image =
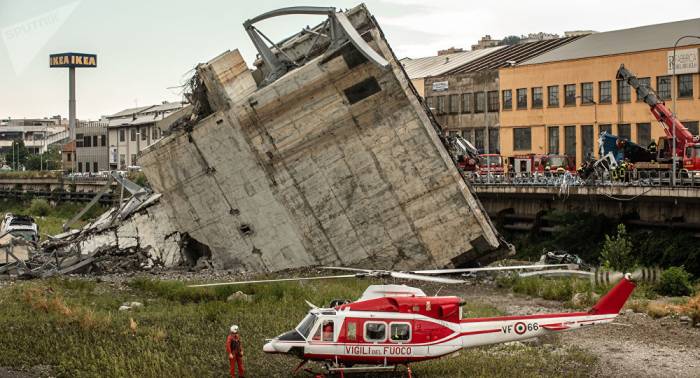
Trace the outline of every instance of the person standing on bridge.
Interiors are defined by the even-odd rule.
[[[238,376],[243,378],[245,374],[243,359],[243,349],[241,339],[239,333],[239,327],[233,324],[230,328],[230,332],[226,340],[226,348],[230,364],[230,373],[232,378],[236,378],[235,372],[236,364],[238,365]]]

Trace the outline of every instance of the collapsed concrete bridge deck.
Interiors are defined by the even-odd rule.
[[[200,95],[175,124],[184,125],[144,151],[139,160],[153,189],[162,194],[160,204],[175,228],[210,248],[215,267],[250,271],[271,271],[318,264],[358,265],[400,269],[445,266],[472,262],[502,253],[505,246],[475,197],[460,175],[440,139],[439,130],[421,102],[371,14],[362,5],[343,13],[363,40],[389,63],[384,67],[365,57],[355,40],[328,39],[333,17],[310,32],[296,34],[270,50],[281,64],[273,68],[264,58],[255,70],[250,70],[237,50],[229,51],[196,68]]]

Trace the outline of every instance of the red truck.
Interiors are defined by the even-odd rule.
[[[547,173],[562,173],[566,171],[573,173],[575,172],[575,167],[572,159],[565,155],[549,154],[550,155],[538,154],[526,154],[522,155],[516,155],[508,159],[510,171],[519,174],[531,174],[538,173],[542,174]]]

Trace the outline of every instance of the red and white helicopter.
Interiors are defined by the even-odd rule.
[[[619,273],[619,282],[587,312],[577,312],[462,319],[462,306],[466,303],[457,296],[428,296],[420,289],[404,285],[370,285],[357,301],[335,301],[327,308],[319,308],[307,302],[312,308],[296,328],[267,341],[263,348],[265,353],[293,355],[301,360],[295,371],[299,370],[308,361],[326,362],[327,372],[336,373],[392,369],[405,364],[409,378],[411,374],[410,363],[443,357],[464,348],[528,339],[556,332],[574,330],[612,322],[616,317],[636,286],[631,275]],[[494,270],[494,268],[452,269],[412,272],[379,271],[348,268],[331,268],[356,271],[353,275],[330,276],[192,285],[193,287],[283,281],[353,277],[389,277],[446,283],[460,283],[465,281],[448,278],[426,276],[422,274],[456,273]],[[501,269],[541,269],[565,264],[509,267]]]

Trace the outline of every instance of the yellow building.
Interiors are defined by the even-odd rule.
[[[666,103],[672,109],[672,93],[676,94],[676,112],[679,118],[694,135],[698,135],[698,121],[700,117],[700,82],[698,76],[698,50],[700,39],[683,39],[676,51],[677,60],[675,81],[669,59],[673,53],[673,45],[678,38],[685,35],[697,35],[700,28],[700,19],[689,20],[593,34],[584,37],[515,66],[499,69],[501,105],[500,116],[501,140],[501,153],[505,156],[532,153],[544,154],[553,153],[575,156],[578,166],[586,157],[598,158],[598,135],[604,130],[645,146],[664,134],[663,129],[650,113],[648,105],[638,99],[635,92],[623,83],[616,80],[617,71],[622,63],[639,78],[648,83]]]

